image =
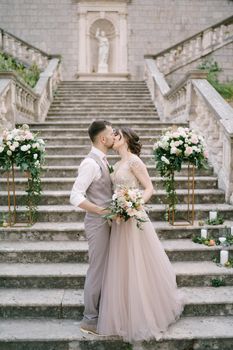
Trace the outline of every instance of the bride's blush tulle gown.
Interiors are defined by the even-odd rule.
[[[108,335],[117,335],[122,336],[125,341],[129,341],[148,340],[152,338],[159,339],[168,326],[180,316],[183,308],[183,299],[178,291],[176,283],[176,277],[171,264],[159,240],[152,224],[148,217],[148,221],[144,223],[142,229],[138,229],[136,225],[136,221],[132,219],[119,224],[113,221],[110,240],[109,254],[106,260],[100,303],[99,318],[97,328],[99,334]],[[138,182],[131,170],[132,166],[136,166],[140,167],[145,166],[138,156],[132,155],[128,161],[116,164],[112,179],[115,187],[119,185],[126,185],[132,187],[139,188]]]

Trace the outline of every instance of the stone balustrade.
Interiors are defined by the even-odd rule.
[[[144,57],[154,59],[159,70],[161,72],[165,75],[169,74],[194,61],[227,44],[233,41],[233,15],[227,19],[185,40],[156,55],[147,55]]]
[[[50,59],[46,68],[40,75],[40,77],[34,89],[29,87],[17,77],[16,73],[10,72],[0,72],[0,128],[10,128],[14,127],[16,123],[22,123],[39,122],[44,121],[53,98],[53,93],[61,79],[60,62],[58,58]]]
[[[27,43],[2,29],[0,29],[1,33],[0,40],[0,50],[5,52],[11,55],[15,58],[27,65],[31,65],[32,63],[36,63],[40,70],[44,70],[48,64],[49,59],[57,56],[51,56]]]
[[[163,75],[158,69],[154,60],[150,59],[146,59],[145,72],[145,78],[161,120],[169,122],[189,122],[190,127],[203,136],[206,142],[210,161],[218,178],[219,187],[225,191],[226,201],[233,203],[233,109],[206,80],[206,73],[201,71],[191,71],[173,88],[169,87]]]

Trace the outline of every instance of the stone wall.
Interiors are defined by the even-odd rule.
[[[229,16],[233,13],[233,1],[228,0],[132,0],[128,7],[128,51],[129,69],[133,79],[143,79],[143,58],[144,54],[154,54],[219,21]],[[24,40],[50,53],[59,53],[63,56],[64,64],[64,79],[73,79],[77,71],[78,63],[78,27],[77,4],[77,0],[0,0],[0,27],[14,34]]]

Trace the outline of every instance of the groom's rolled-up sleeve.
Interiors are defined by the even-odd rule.
[[[95,179],[98,177],[99,167],[97,163],[91,159],[85,159],[80,165],[77,178],[76,179],[71,191],[70,198],[70,203],[75,206],[79,206],[86,198],[86,191],[93,181]]]

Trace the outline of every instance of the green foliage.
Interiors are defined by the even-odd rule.
[[[210,60],[206,60],[201,63],[198,67],[198,69],[202,70],[206,70],[208,72],[207,79],[211,85],[215,88],[222,97],[228,101],[232,101],[233,99],[233,81],[228,83],[223,83],[219,82],[218,77],[218,73],[222,71],[217,62],[212,59]]]
[[[29,67],[24,66],[23,64],[19,62],[11,56],[5,53],[0,52],[0,72],[9,71],[15,72],[19,77],[22,80],[28,85],[33,88],[36,84],[39,78],[40,72],[38,66],[34,63]]]
[[[209,225],[219,225],[224,223],[224,219],[218,212],[217,215],[216,219],[212,219],[212,220],[209,219],[205,222]]]
[[[202,244],[209,246],[220,245],[220,241],[218,239],[210,238],[212,237],[205,238],[199,237],[195,237],[191,240],[195,243]]]
[[[224,279],[222,278],[213,278],[212,280],[211,278],[211,283],[212,287],[216,287],[225,286],[226,284]]]

